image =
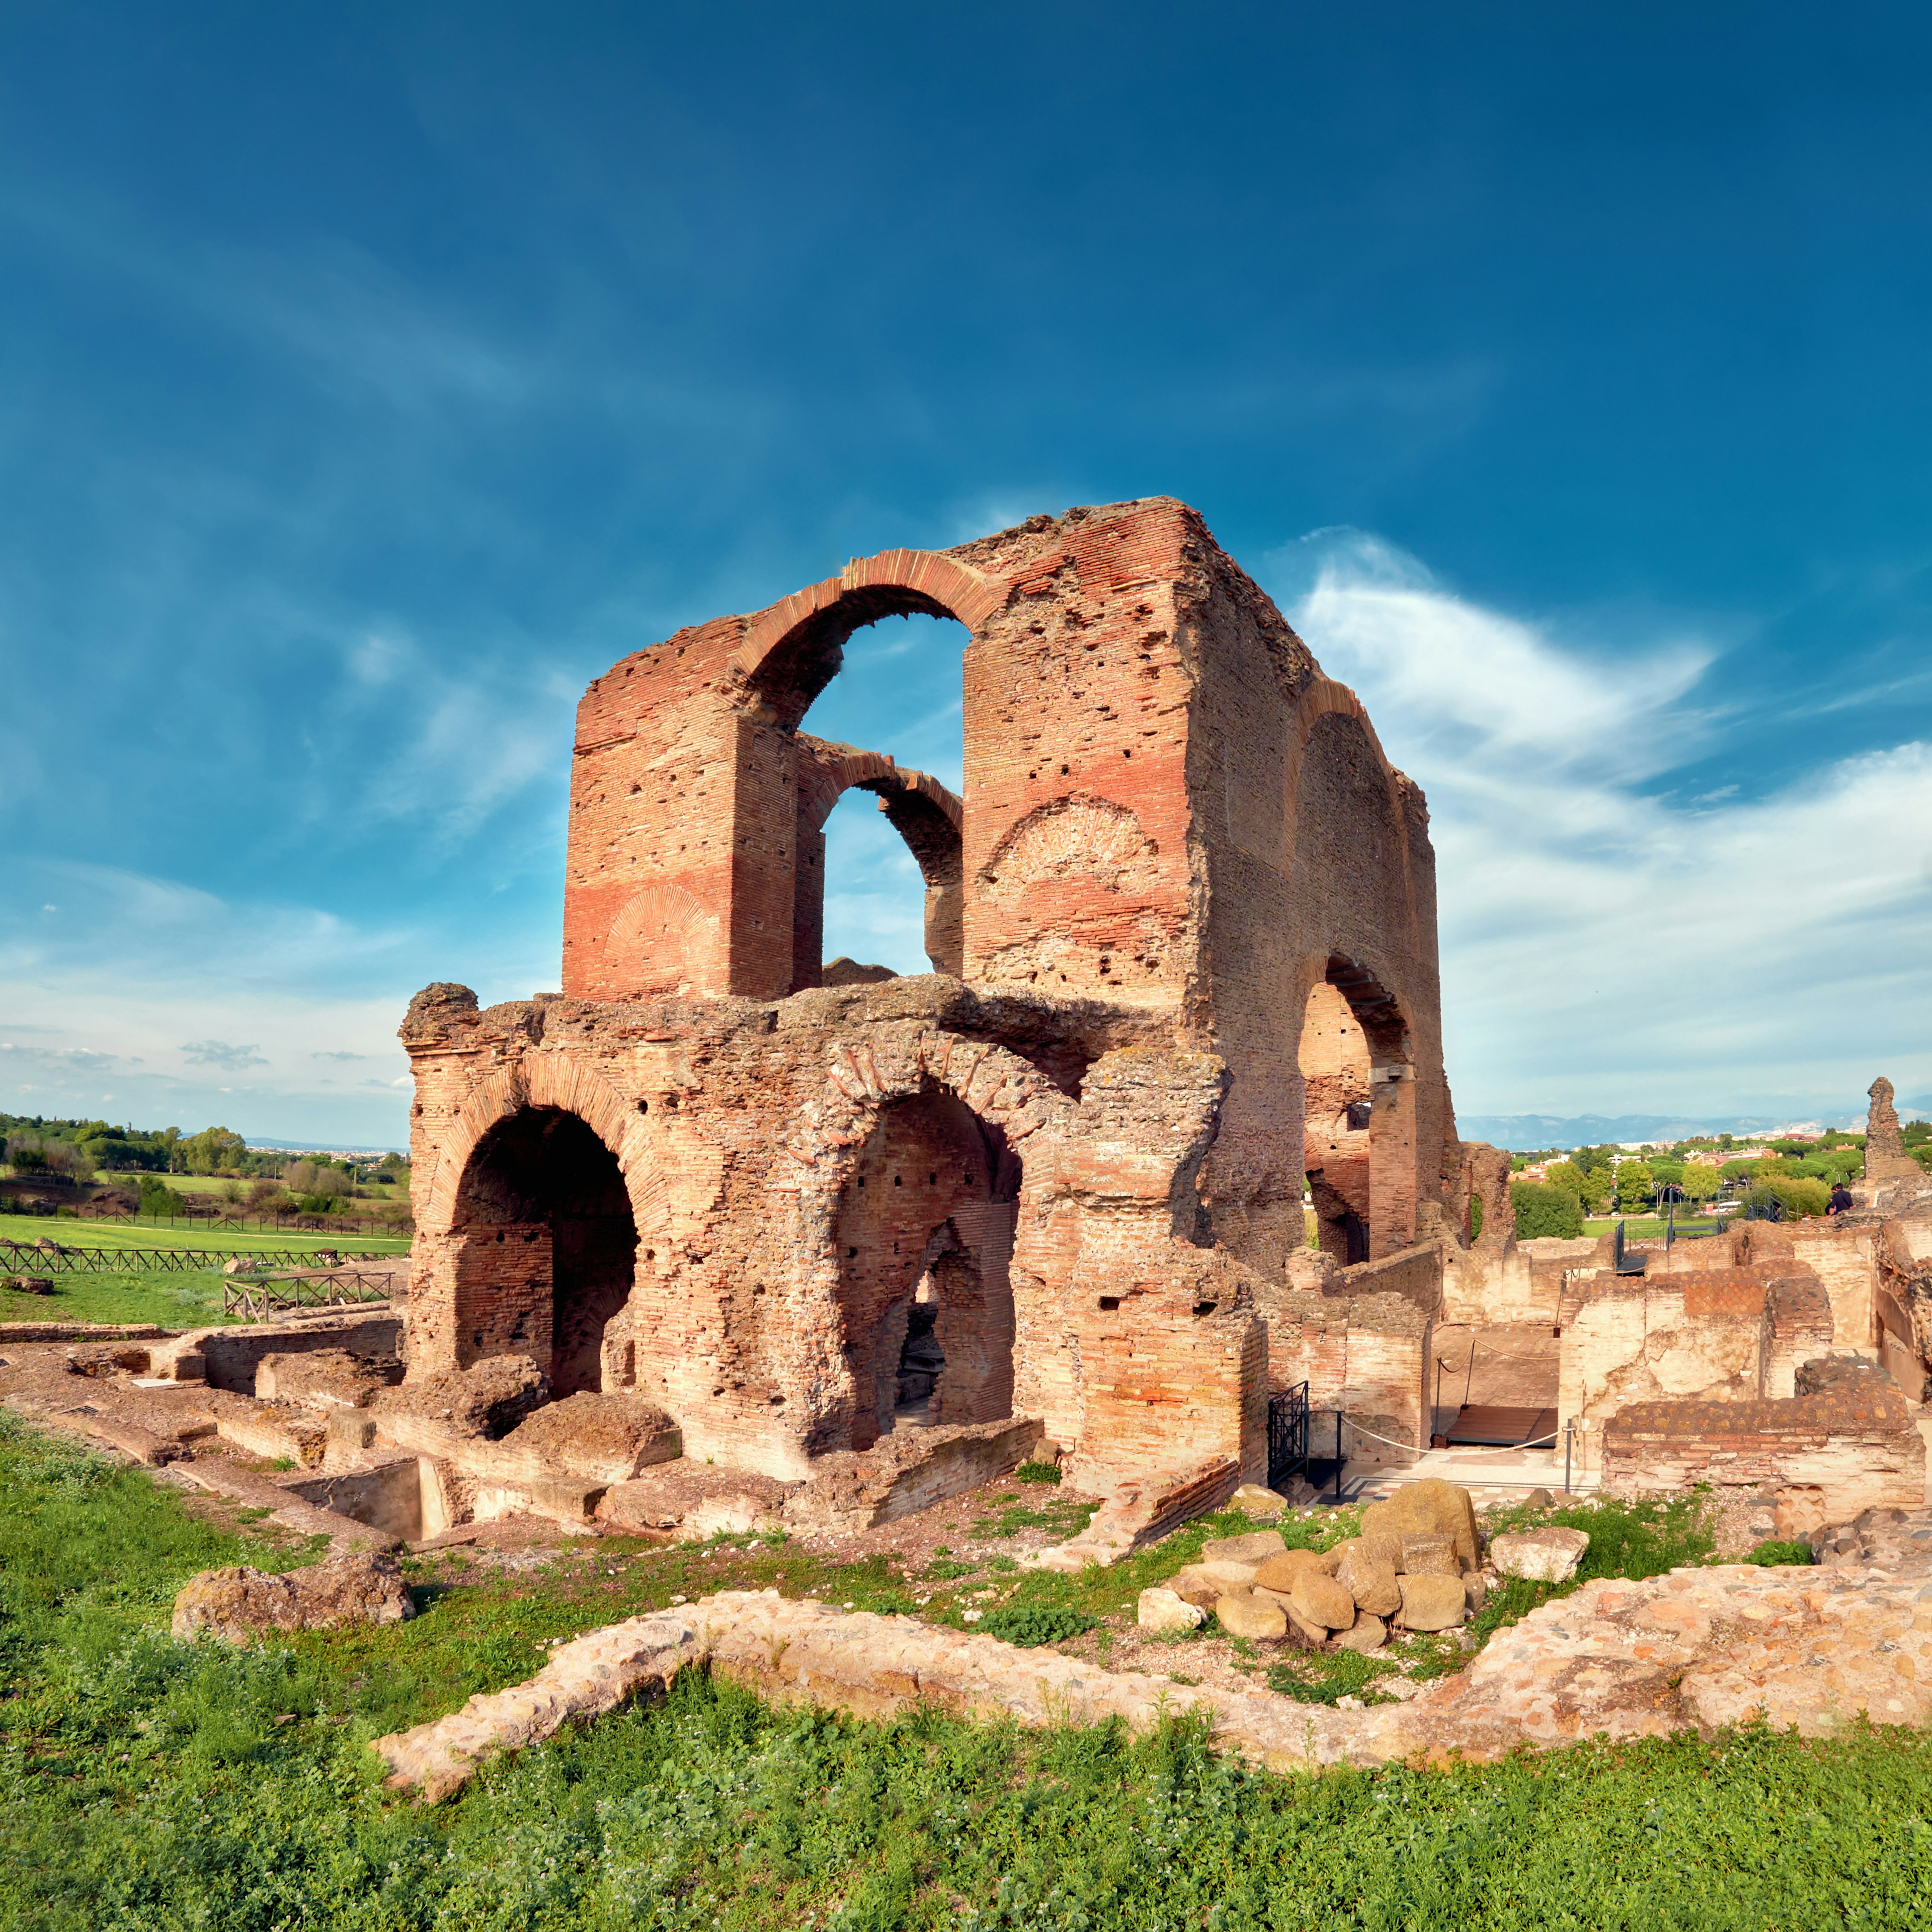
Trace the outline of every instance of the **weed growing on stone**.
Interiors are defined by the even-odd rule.
[[[1762,1567],[1809,1566],[1816,1561],[1810,1544],[1802,1541],[1774,1540],[1762,1541],[1742,1557],[1742,1562]]]
[[[1082,1634],[1095,1626],[1096,1619],[1066,1606],[1035,1604],[996,1609],[986,1612],[980,1625],[980,1632],[1020,1647],[1030,1648],[1065,1641]]]
[[[1062,1472],[1056,1464],[1030,1461],[1021,1466],[1015,1471],[1013,1479],[1023,1484],[1058,1485],[1063,1480]]]

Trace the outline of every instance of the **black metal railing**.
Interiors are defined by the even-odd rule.
[[[1306,1468],[1310,1460],[1309,1384],[1305,1382],[1270,1395],[1268,1408],[1268,1484],[1275,1488]]]

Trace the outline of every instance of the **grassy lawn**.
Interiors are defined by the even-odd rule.
[[[51,1292],[44,1295],[0,1289],[0,1321],[40,1320],[154,1324],[174,1328],[198,1327],[221,1322],[221,1275],[211,1271],[58,1274],[51,1277]],[[104,1250],[197,1249],[227,1253],[292,1252],[312,1254],[320,1250],[398,1255],[409,1252],[408,1238],[370,1235],[256,1234],[198,1228],[192,1231],[0,1213],[0,1238],[29,1244],[45,1236],[65,1246]]]
[[[364,1741],[528,1674],[545,1640],[680,1594],[749,1582],[884,1608],[936,1587],[883,1561],[830,1567],[782,1542],[754,1539],[659,1552],[606,1540],[514,1576],[463,1552],[416,1564],[421,1616],[382,1631],[306,1635],[243,1652],[173,1643],[165,1629],[173,1591],[196,1568],[243,1559],[282,1568],[306,1555],[198,1520],[147,1477],[0,1418],[0,1927],[80,1928],[1424,1928],[1918,1926],[1932,1856],[1932,1745],[1917,1734],[1873,1732],[1822,1745],[1758,1732],[1526,1756],[1499,1765],[1276,1778],[1214,1756],[1185,1725],[1139,1742],[1110,1727],[1030,1733],[927,1714],[874,1724],[775,1708],[689,1674],[665,1706],[632,1711],[490,1767],[460,1798],[426,1810],[383,1790]]]
[[[1613,1232],[1618,1218],[1623,1219],[1627,1240],[1648,1240],[1662,1238],[1666,1231],[1666,1222],[1660,1216],[1586,1217],[1582,1227],[1586,1235],[1600,1236]],[[1737,1217],[1689,1217],[1679,1214],[1676,1221],[1676,1232],[1680,1238],[1690,1233],[1708,1233],[1727,1224]]]

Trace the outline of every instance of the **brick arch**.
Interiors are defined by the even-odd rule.
[[[574,1114],[589,1126],[617,1160],[640,1240],[649,1232],[662,1234],[668,1226],[668,1210],[662,1172],[647,1144],[646,1127],[634,1106],[591,1068],[565,1054],[540,1052],[527,1054],[472,1088],[446,1131],[435,1174],[427,1191],[418,1225],[427,1232],[446,1232],[453,1222],[460,1192],[478,1148],[490,1130],[528,1108],[552,1108]]]
[[[1006,603],[1008,586],[939,553],[896,548],[850,562],[840,575],[806,587],[752,616],[727,660],[727,671],[734,674],[776,722],[794,730],[837,668],[843,642],[856,629],[887,616],[922,614],[956,619],[975,633]]]
[[[791,1171],[777,1178],[788,1192],[836,1199],[856,1149],[861,1146],[880,1113],[894,1102],[934,1090],[950,1093],[976,1115],[1000,1130],[1010,1148],[1046,1134],[1045,1147],[1067,1135],[1076,1116],[1076,1105],[1028,1061],[1009,1049],[949,1034],[924,1031],[910,1043],[850,1042],[837,1048],[818,1093],[803,1107],[784,1146],[784,1164]]]
[[[898,766],[890,756],[800,734],[796,737],[798,867],[794,876],[793,991],[818,986],[820,982],[826,879],[824,826],[839,799],[850,789],[868,790],[878,797],[879,808],[906,845],[918,867],[925,889],[924,944],[934,970],[958,977],[963,972],[963,805],[958,797],[928,774]]]
[[[1389,759],[1365,708],[1353,689],[1329,677],[1317,675],[1308,685],[1289,717],[1289,753],[1286,783],[1286,853],[1289,871],[1292,870],[1296,847],[1300,777],[1306,754],[1316,727],[1325,716],[1342,717],[1359,728],[1380,768],[1394,822],[1398,828],[1406,828],[1407,800],[1414,789],[1410,780]],[[1406,884],[1408,877],[1405,843],[1402,870]]]

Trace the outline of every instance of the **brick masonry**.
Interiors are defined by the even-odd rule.
[[[1034,1414],[1094,1478],[1228,1462],[1264,1474],[1268,1299],[1304,1241],[1301,1196],[1314,1144],[1364,1250],[1416,1304],[1431,1304],[1462,1166],[1441,1065],[1432,856],[1421,794],[1389,765],[1354,695],[1327,678],[1274,608],[1183,504],[1157,499],[1043,518],[945,553],[886,552],[752,616],[715,619],[626,658],[590,686],[579,710],[568,835],[562,992],[482,1010],[460,986],[426,988],[401,1029],[414,1068],[417,1216],[409,1348],[412,1377],[499,1354],[526,1354],[563,1388],[633,1389],[677,1418],[690,1453],[798,1478],[822,1455],[864,1450],[895,1426],[901,1345],[927,1310],[945,1362],[928,1421],[967,1426]],[[799,728],[856,626],[907,611],[954,616],[967,626],[963,796],[874,752],[811,738]],[[920,865],[932,975],[863,986],[822,986],[824,817],[851,788],[871,790]],[[1376,1415],[1408,1417],[1400,1366],[1377,1370]]]

